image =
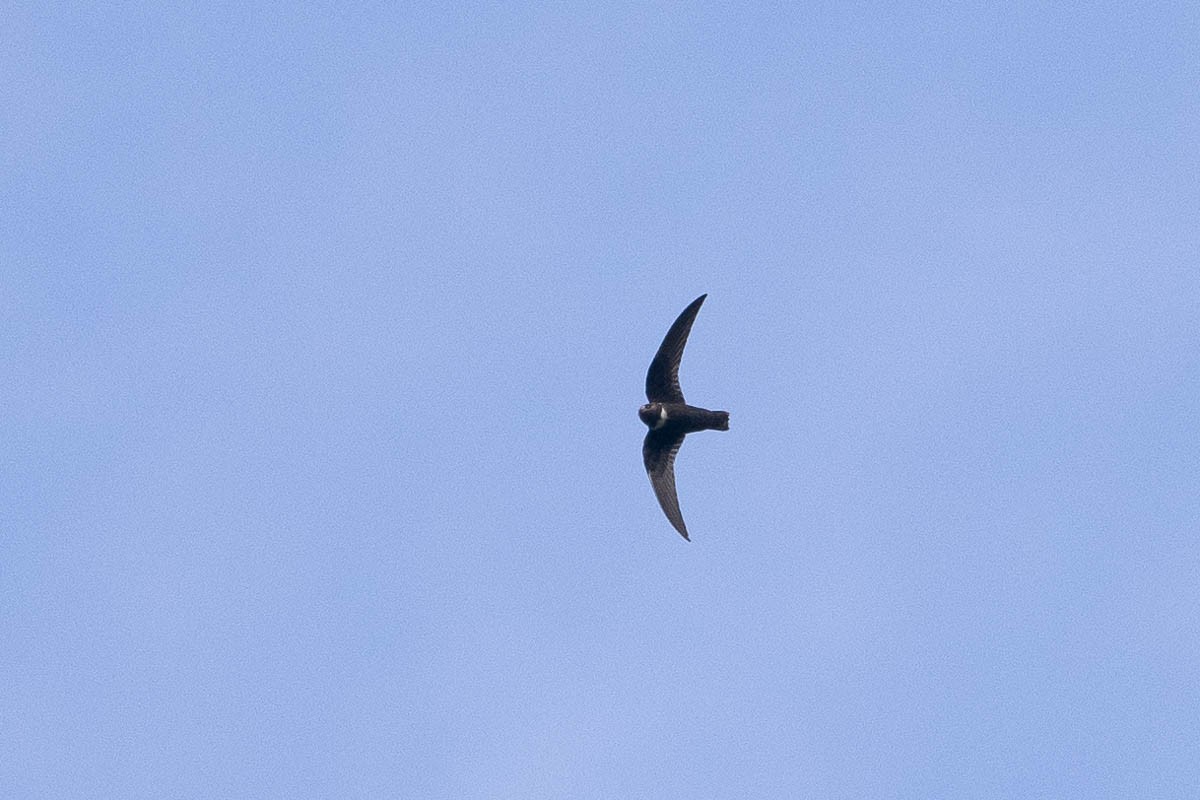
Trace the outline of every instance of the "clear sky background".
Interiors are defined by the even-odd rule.
[[[168,5],[7,4],[0,51],[0,360],[0,796],[16,798],[410,797],[415,798],[1196,798],[1200,792],[1200,12],[1195,4],[837,4],[352,7],[345,4]],[[683,542],[658,509],[640,461],[644,370],[672,319],[707,291],[682,367],[689,401],[731,411],[731,431],[690,436],[677,462],[680,501],[694,541]]]

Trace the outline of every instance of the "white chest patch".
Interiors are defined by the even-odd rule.
[[[660,406],[659,416],[652,429],[656,430],[662,427],[668,419],[666,408]]]

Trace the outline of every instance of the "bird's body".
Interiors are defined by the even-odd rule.
[[[686,541],[689,537],[678,504],[673,466],[676,454],[687,434],[704,430],[728,430],[729,412],[709,410],[687,404],[678,383],[678,370],[686,342],[696,315],[706,296],[702,294],[680,314],[667,333],[649,368],[646,379],[646,394],[649,402],[639,409],[639,417],[649,429],[643,444],[644,464],[661,507],[671,523]]]
[[[706,430],[728,430],[728,412],[720,411],[712,411],[683,403],[648,403],[639,410],[639,417],[652,431],[679,432],[684,434]]]

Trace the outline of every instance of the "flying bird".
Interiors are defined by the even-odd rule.
[[[679,506],[675,485],[674,460],[686,434],[704,430],[728,431],[729,412],[713,411],[689,405],[685,401],[678,380],[678,372],[684,348],[695,318],[707,294],[695,299],[678,317],[669,329],[649,367],[646,378],[646,394],[648,402],[639,409],[639,417],[649,428],[643,444],[643,460],[657,499],[667,518],[685,540],[690,540]]]

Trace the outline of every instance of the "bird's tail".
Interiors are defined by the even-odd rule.
[[[725,411],[716,411],[712,413],[712,429],[721,431],[725,431],[729,430],[729,413]]]

